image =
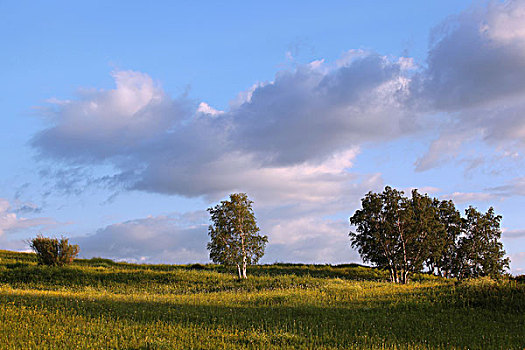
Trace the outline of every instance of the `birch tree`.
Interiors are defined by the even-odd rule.
[[[370,262],[379,267],[388,268],[390,272],[390,277],[392,282],[400,282],[403,275],[402,266],[403,268],[402,241],[400,238],[399,233],[405,226],[402,209],[405,201],[403,193],[387,186],[383,193],[377,193],[369,192],[362,200],[362,209],[356,211],[350,219],[350,223],[356,227],[356,232],[350,232],[351,243],[353,247],[357,249],[364,262]]]
[[[458,244],[455,265],[455,276],[460,279],[483,276],[497,277],[503,274],[508,270],[510,261],[508,257],[505,257],[506,253],[500,240],[501,236],[501,230],[500,225],[502,217],[495,214],[494,210],[491,206],[486,213],[482,213],[471,206],[465,210],[466,217],[463,221],[463,231]]]
[[[265,247],[268,240],[267,236],[258,234],[260,230],[257,225],[255,216],[252,207],[252,202],[245,193],[230,194],[230,200],[223,201],[214,207],[207,209],[211,216],[212,223],[208,230],[211,240],[208,244],[207,247],[210,252],[210,258],[213,262],[236,267],[238,273],[239,279],[247,279],[247,265],[256,264],[264,254]]]

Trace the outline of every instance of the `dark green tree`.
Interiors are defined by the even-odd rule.
[[[209,233],[211,240],[208,244],[207,247],[210,252],[210,258],[213,262],[223,264],[229,266],[236,266],[239,279],[243,279],[247,278],[246,270],[248,265],[257,263],[264,254],[265,247],[268,240],[267,236],[258,234],[260,230],[257,225],[255,216],[252,207],[252,202],[245,193],[230,194],[230,200],[223,201],[214,207],[207,209],[211,216],[212,223],[209,227]]]
[[[396,283],[399,279],[397,257],[398,244],[396,236],[388,220],[387,215],[386,208],[384,208],[384,196],[370,191],[362,200],[362,209],[356,211],[350,219],[350,223],[356,227],[356,231],[349,234],[350,236],[352,247],[357,249],[364,262],[369,262],[379,267],[388,268],[390,272],[391,281]],[[396,191],[394,194],[400,198],[401,194]],[[390,188],[386,187],[385,191]]]
[[[442,226],[433,236],[428,248],[430,250],[428,259],[425,264],[430,272],[447,278],[452,276],[457,253],[457,244],[462,228],[462,221],[460,212],[455,207],[453,201],[449,200],[440,201],[434,198],[433,204],[437,211],[438,219]]]
[[[406,283],[410,274],[421,271],[432,255],[440,254],[442,250],[442,246],[435,243],[441,241],[445,234],[445,227],[440,220],[439,211],[434,202],[427,194],[423,195],[414,189],[411,198],[406,201],[406,207],[404,208],[406,220],[404,230],[399,232],[402,243],[403,261],[403,271],[402,282]]]
[[[454,265],[454,275],[460,279],[483,276],[498,277],[502,275],[509,267],[510,258],[506,258],[502,243],[500,242],[501,234],[500,224],[502,217],[495,214],[492,207],[484,214],[480,212],[475,208],[471,206],[465,210],[466,217],[463,221],[462,234],[459,240]]]

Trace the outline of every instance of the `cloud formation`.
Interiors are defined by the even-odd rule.
[[[427,154],[416,162],[416,170],[423,171],[439,165],[445,161],[456,156],[464,143],[474,139],[480,139],[500,149],[524,151],[525,143],[525,106],[524,102],[525,96],[525,1],[492,1],[486,6],[475,6],[457,16],[451,17],[435,29],[429,51],[426,68],[415,74],[411,87],[411,100],[424,111],[448,114],[447,122],[443,124],[440,138],[433,142]]]
[[[417,92],[436,109],[451,111],[490,104],[495,101],[522,94],[525,90],[525,3],[521,1],[493,2],[486,6],[475,6],[457,16],[451,17],[434,30],[428,56],[426,69],[417,76],[415,87],[421,89]]]
[[[503,185],[490,188],[489,190],[496,194],[503,197],[518,196],[525,196],[525,177],[521,177],[515,178]]]
[[[525,1],[490,2],[487,6],[476,6],[442,23],[433,33],[426,65],[415,65],[410,58],[390,58],[362,50],[350,50],[333,65],[320,60],[278,73],[273,81],[256,84],[233,100],[228,111],[219,111],[204,102],[198,104],[184,96],[173,98],[166,95],[159,84],[146,74],[132,71],[113,71],[116,88],[111,90],[83,90],[75,100],[54,100],[48,114],[51,124],[34,137],[32,144],[43,156],[72,165],[109,164],[115,171],[102,179],[121,188],[187,196],[214,196],[230,191],[234,184],[242,184],[255,171],[264,172],[307,164],[319,164],[336,154],[373,142],[381,142],[422,132],[430,119],[439,126],[441,134],[430,146],[429,151],[416,162],[416,171],[425,171],[456,157],[465,143],[480,139],[501,149],[523,149],[525,142],[525,28]]]
[[[34,211],[34,205],[30,203],[22,205],[14,209],[7,199],[0,198],[0,238],[6,239],[5,235],[8,233],[12,233],[29,228],[39,229],[56,225],[56,221],[50,218],[43,217],[37,218],[26,218],[18,216],[17,213],[21,213],[29,211]]]
[[[493,2],[485,6],[476,6],[446,21],[433,32],[426,63],[415,63],[412,58],[384,56],[371,51],[350,50],[334,63],[319,60],[277,73],[272,82],[258,82],[232,100],[228,109],[223,111],[185,96],[171,97],[147,74],[134,71],[114,71],[115,88],[110,90],[83,90],[72,100],[52,99],[46,114],[49,124],[31,140],[41,157],[57,165],[56,177],[59,185],[70,192],[93,182],[119,190],[135,190],[188,197],[202,197],[210,203],[232,192],[247,192],[257,203],[262,225],[274,241],[268,253],[276,257],[286,249],[286,255],[302,261],[322,257],[338,262],[343,255],[343,238],[348,230],[346,219],[328,220],[327,216],[347,215],[346,210],[357,207],[359,199],[368,191],[380,189],[383,183],[380,173],[359,174],[351,169],[360,151],[370,145],[407,137],[433,137],[428,150],[415,163],[415,171],[426,171],[460,156],[468,142],[481,142],[496,152],[520,155],[525,144],[525,1]],[[202,229],[181,224],[178,217],[151,217],[108,226],[82,239],[88,253],[124,258],[136,254],[144,247],[144,260],[161,261],[165,257],[204,256],[193,242],[204,241]],[[524,195],[521,177],[512,182],[480,192],[452,194],[457,201],[489,200],[512,195]],[[167,245],[147,246],[138,233],[143,231]],[[191,250],[164,250],[166,246],[177,247],[186,240]],[[86,175],[85,170],[97,166],[103,176]],[[109,243],[110,251],[96,243],[102,240]],[[329,241],[338,246],[334,249],[323,244]]]
[[[107,226],[90,235],[73,238],[72,242],[79,245],[81,249],[80,255],[85,258],[101,257],[138,263],[178,263],[182,264],[196,262],[208,262],[208,254],[206,249],[207,233],[207,223],[204,218],[206,213],[175,214],[167,216],[150,217],[132,220]]]
[[[503,232],[503,238],[508,239],[518,239],[525,238],[525,229],[521,229],[513,230],[504,229]]]
[[[292,72],[280,72],[273,82],[258,85],[243,95],[244,100],[236,102],[228,112],[218,111],[205,103],[196,105],[186,98],[171,99],[148,75],[131,71],[113,72],[116,88],[112,90],[82,92],[77,100],[56,102],[51,113],[53,124],[35,136],[32,144],[43,156],[73,165],[110,164],[117,172],[102,179],[129,189],[187,196],[216,196],[258,180],[268,182],[278,178],[289,183],[298,171],[305,171],[313,180],[310,170],[321,171],[325,163],[336,157],[354,157],[358,146],[364,142],[395,138],[411,129],[410,115],[401,108],[401,100],[406,90],[406,80],[403,76],[402,65],[375,54],[364,54],[342,65],[323,70],[317,65],[305,65]],[[307,176],[300,175],[297,182],[304,183]]]
[[[510,180],[502,185],[493,187],[486,188],[481,192],[455,192],[446,196],[459,203],[478,202],[485,202],[498,200],[499,201],[516,196],[525,196],[525,177],[518,177]]]

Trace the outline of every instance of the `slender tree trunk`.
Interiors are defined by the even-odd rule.
[[[397,223],[397,224],[400,235],[402,245],[403,255],[403,266],[401,278],[402,278],[402,283],[405,284],[406,282],[406,277],[408,273],[408,261],[407,257],[406,244],[405,240],[401,226],[400,220],[398,218]]]
[[[244,232],[242,230],[241,232],[241,240],[242,260],[242,278],[245,279],[247,278],[246,270],[247,264],[247,254],[246,249]],[[243,221],[241,221],[242,226],[243,225]]]
[[[397,269],[394,266],[393,269],[393,275],[394,277],[393,282],[395,283],[399,283],[399,278]]]
[[[239,279],[242,279],[243,275],[242,274],[241,267],[238,263],[237,265],[238,275]]]
[[[408,283],[408,276],[409,272],[408,270],[404,270],[403,273],[402,279],[403,279],[402,283],[404,284]]]
[[[247,279],[247,267],[246,256],[244,256],[243,259],[242,273],[242,277],[243,279]]]

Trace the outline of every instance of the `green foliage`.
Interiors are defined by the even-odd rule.
[[[468,278],[484,276],[497,277],[501,276],[502,272],[509,268],[509,258],[505,258],[505,254],[502,243],[500,242],[501,234],[500,224],[502,217],[495,214],[492,206],[484,215],[472,207],[466,208],[466,216],[463,227],[463,235],[459,241],[456,260],[455,273],[458,278]]]
[[[0,251],[0,349],[308,349],[522,349],[524,344],[525,284],[512,280],[472,279],[456,282],[436,277],[431,280],[403,285],[382,282],[389,277],[384,271],[360,266],[345,266],[280,264],[250,266],[251,279],[239,281],[218,265],[202,265],[203,270],[194,270],[191,265],[142,265],[104,262],[107,266],[102,267],[98,259],[78,259],[65,268],[37,266],[36,255]],[[4,264],[16,264],[16,268],[6,268]]]
[[[356,232],[350,232],[352,247],[357,248],[364,262],[372,262],[377,266],[384,267],[389,269],[392,281],[406,283],[410,273],[421,271],[425,263],[436,254],[430,248],[436,241],[436,237],[440,235],[444,228],[437,219],[437,211],[432,200],[428,196],[420,194],[414,189],[411,199],[404,197],[402,192],[387,186],[383,193],[378,194],[370,192],[362,199],[362,210],[357,210],[350,220],[351,224],[356,225]]]
[[[211,240],[208,244],[207,247],[210,252],[210,258],[213,262],[237,267],[239,278],[246,278],[247,265],[256,264],[260,258],[264,255],[264,250],[268,240],[266,236],[260,235],[252,207],[252,203],[244,192],[237,194],[230,194],[230,201],[222,201],[220,204],[208,209],[211,216],[212,225],[209,226],[209,233]]]
[[[501,216],[496,216],[491,207],[486,214],[482,214],[472,207],[466,210],[466,218],[462,219],[452,201],[440,201],[418,193],[413,189],[411,198],[404,197],[403,192],[387,186],[382,193],[369,192],[362,200],[362,209],[356,211],[349,222],[356,227],[356,231],[349,234],[353,248],[357,249],[364,261],[389,270],[391,282],[407,283],[409,275],[425,270],[446,277],[465,278],[483,276],[497,277],[502,275],[509,266],[509,261],[499,240],[501,236],[500,224]]]
[[[457,245],[458,239],[462,233],[463,225],[460,213],[455,207],[454,203],[450,200],[446,201],[440,201],[434,198],[434,206],[437,210],[438,220],[442,227],[438,234],[435,234],[429,246],[430,252],[430,256],[426,263],[430,272],[434,273],[447,278],[455,275],[455,270],[457,255]]]
[[[37,237],[32,239],[29,244],[31,248],[37,255],[38,263],[42,265],[55,266],[61,266],[72,263],[75,257],[78,255],[79,251],[78,245],[70,245],[67,238],[62,237],[59,241],[57,238],[49,238],[38,235]]]

